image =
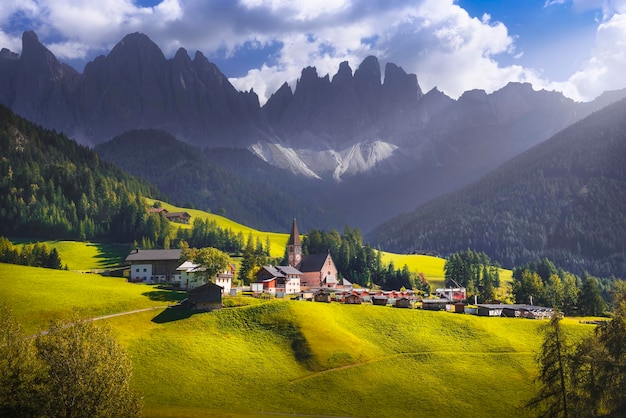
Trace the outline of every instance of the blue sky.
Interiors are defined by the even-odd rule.
[[[348,61],[354,71],[367,55],[376,55],[382,63],[392,62],[415,74],[424,92],[436,87],[455,98],[467,90],[477,88],[491,92],[511,81],[531,82],[536,89],[557,90],[576,100],[591,100],[604,91],[626,87],[626,0],[258,0],[3,0],[0,4],[0,46],[20,53],[22,30],[34,30],[45,45],[61,60],[82,71],[85,63],[109,51],[125,34],[138,31],[147,34],[169,58],[182,46],[192,55],[198,49],[218,66],[237,88],[244,90],[254,88],[263,103],[285,80],[293,87],[303,67],[313,65],[320,75],[335,74],[341,61]]]

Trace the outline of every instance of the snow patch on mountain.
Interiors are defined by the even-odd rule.
[[[340,182],[344,176],[367,172],[375,168],[377,164],[390,158],[398,148],[396,145],[379,140],[355,144],[343,150],[326,149],[322,150],[292,148],[276,143],[259,142],[250,147],[251,151],[268,163],[288,170],[295,174],[318,179],[331,177],[335,182]]]

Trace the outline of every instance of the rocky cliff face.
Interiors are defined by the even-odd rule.
[[[435,89],[423,95],[416,76],[391,63],[387,63],[383,74],[377,57],[367,57],[354,72],[347,62],[341,63],[335,75],[319,75],[314,67],[305,67],[293,91],[286,83],[261,107],[255,92],[238,92],[215,65],[198,51],[193,58],[182,48],[169,60],[145,34],[128,34],[108,54],[88,63],[82,75],[61,63],[39,41],[32,31],[23,34],[22,55],[3,49],[0,53],[0,101],[21,115],[41,125],[63,131],[83,143],[96,144],[131,129],[154,128],[164,130],[187,142],[200,147],[232,146],[251,149],[262,159],[308,177],[333,179],[337,181],[366,172],[372,174],[397,174],[419,167],[460,167],[480,173],[544,140],[554,133],[611,101],[624,96],[624,91],[603,97],[596,103],[577,104],[557,92],[535,91],[527,84],[512,83],[490,95],[481,90],[468,91],[456,101]]]
[[[52,53],[41,44],[33,32],[23,34],[23,49],[20,57],[5,49],[0,54],[0,100],[22,116],[48,127],[64,131],[81,142],[91,144],[101,142],[127,130],[138,128],[159,128],[172,133],[191,143],[202,144],[237,144],[238,139],[246,137],[259,121],[260,109],[257,96],[252,92],[237,92],[221,72],[199,52],[192,61],[184,49],[179,50],[173,59],[166,59],[160,49],[146,35],[138,33],[129,34],[117,44],[107,56],[101,56],[86,65],[84,73],[80,74],[67,65],[59,63]]]

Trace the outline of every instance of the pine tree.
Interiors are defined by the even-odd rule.
[[[526,404],[526,407],[537,411],[540,417],[562,417],[566,418],[569,416],[568,405],[572,396],[572,383],[570,379],[570,357],[571,349],[568,344],[565,334],[560,324],[561,318],[559,311],[555,311],[549,323],[542,327],[544,338],[540,352],[537,358],[539,369],[539,374],[536,380],[541,386],[538,394]]]

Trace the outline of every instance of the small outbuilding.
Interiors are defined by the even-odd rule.
[[[373,295],[371,299],[373,305],[386,306],[388,301],[388,297],[384,295]]]
[[[357,294],[352,293],[345,296],[344,301],[345,304],[360,304],[363,302],[362,301],[361,297]]]
[[[407,297],[400,297],[395,300],[395,307],[400,308],[410,308],[411,306],[411,300]]]
[[[331,302],[331,296],[330,292],[322,290],[320,290],[314,294],[314,301],[317,302],[327,302],[327,303]]]
[[[431,310],[435,311],[446,310],[447,306],[451,302],[447,299],[423,299],[422,304],[422,309],[427,310]]]
[[[222,308],[222,297],[223,289],[222,287],[211,282],[190,290],[189,289],[187,302],[186,304],[189,309],[200,311],[210,311]]]

